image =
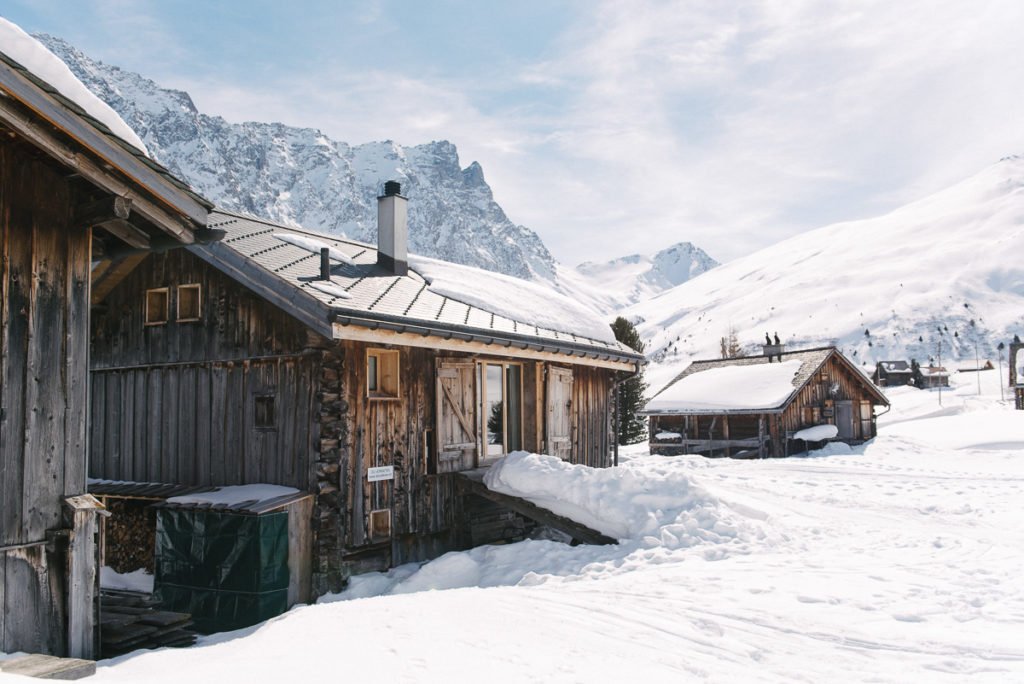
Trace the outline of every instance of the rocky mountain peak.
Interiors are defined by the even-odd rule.
[[[142,75],[94,60],[62,39],[43,34],[35,37],[62,59],[82,82],[109,105],[139,134],[155,158],[222,208],[373,242],[376,238],[376,198],[385,180],[399,179],[409,200],[410,251],[528,279],[555,280],[555,261],[539,237],[528,228],[513,223],[495,201],[478,162],[461,168],[457,147],[445,140],[409,147],[390,140],[354,145],[332,139],[319,130],[258,122],[233,123],[199,112],[188,93],[164,88]]]

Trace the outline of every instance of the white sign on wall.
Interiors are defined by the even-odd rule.
[[[369,482],[392,480],[394,479],[394,466],[379,466],[377,467],[369,467],[367,473]]]

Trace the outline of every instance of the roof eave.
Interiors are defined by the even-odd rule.
[[[110,167],[153,198],[133,197],[133,205],[157,226],[187,245],[194,241],[193,230],[206,225],[211,204],[197,195],[183,189],[161,174],[153,162],[139,158],[142,154],[112,134],[105,133],[92,124],[85,114],[42,89],[36,77],[0,52],[0,92],[8,98],[0,98],[0,112],[17,132],[41,147],[58,161],[75,169],[91,181],[109,191],[123,196],[129,194],[122,184],[104,182],[103,176],[110,176],[103,166]],[[53,135],[30,120],[12,104],[17,103],[64,134],[99,159],[98,165],[62,143],[53,141]]]

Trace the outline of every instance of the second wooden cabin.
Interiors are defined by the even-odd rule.
[[[649,417],[651,453],[668,455],[689,454],[749,457],[785,456],[806,446],[795,437],[801,430],[823,425],[835,425],[838,440],[857,443],[873,438],[876,433],[874,406],[889,406],[887,399],[868,377],[833,347],[786,352],[781,346],[772,345],[760,356],[695,361],[647,404],[642,412]]]
[[[91,478],[199,486],[265,483],[289,486],[316,495],[311,518],[313,594],[339,590],[350,574],[428,558],[487,539],[473,533],[473,516],[495,515],[460,496],[455,477],[518,449],[539,452],[595,467],[610,466],[612,391],[616,381],[635,372],[643,358],[614,340],[607,325],[570,308],[552,310],[560,296],[521,280],[432,260],[417,260],[410,269],[406,252],[406,200],[390,181],[379,199],[379,246],[375,247],[222,212],[210,215],[209,225],[226,233],[220,243],[137,258],[131,268],[106,268],[111,277],[97,280],[93,288]],[[499,516],[491,539],[506,537],[516,522]]]

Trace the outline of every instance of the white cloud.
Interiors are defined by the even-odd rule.
[[[529,60],[518,54],[497,65],[410,64],[401,74],[374,68],[372,53],[360,64],[323,59],[301,72],[229,81],[225,71],[199,72],[183,40],[154,18],[144,0],[101,0],[94,5],[109,35],[123,35],[125,50],[140,50],[148,42],[157,80],[190,91],[200,108],[233,121],[270,120],[316,128],[351,143],[390,138],[409,145],[444,138],[458,144],[463,164],[480,160],[497,198],[512,219],[536,229],[562,262],[610,258],[628,251],[648,251],[688,238],[725,260],[823,223],[877,214],[954,182],[1006,154],[1024,151],[1024,66],[1019,47],[1024,5],[1016,0],[887,0],[749,0],[745,2],[690,0],[580,4],[565,34]],[[368,5],[351,30],[383,20],[379,1]],[[386,27],[390,41],[417,29],[397,22]],[[123,66],[148,71],[127,58]],[[454,26],[451,36],[472,28]]]

